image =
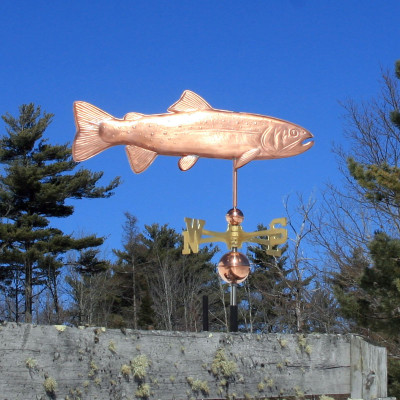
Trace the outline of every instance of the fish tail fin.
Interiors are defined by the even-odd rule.
[[[86,102],[80,101],[75,101],[73,107],[76,127],[77,129],[72,148],[72,156],[75,161],[84,161],[96,155],[106,149],[113,146],[113,144],[103,141],[99,134],[99,127],[100,123],[106,120],[113,119],[111,115],[92,105]]]

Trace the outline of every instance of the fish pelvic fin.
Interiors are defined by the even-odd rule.
[[[185,156],[181,157],[179,161],[178,160],[178,165],[181,171],[186,171],[193,167],[194,165],[197,161],[199,157],[196,155],[187,155],[189,156]]]
[[[72,146],[72,155],[74,160],[78,162],[86,160],[96,155],[106,149],[113,146],[113,144],[103,141],[99,134],[99,127],[100,123],[114,118],[113,116],[86,102],[80,101],[75,101],[73,107],[76,127],[77,131]]]
[[[146,170],[152,163],[158,154],[156,152],[149,150],[133,145],[127,145],[126,150],[127,155],[132,171],[138,174]]]
[[[176,113],[179,112],[186,112],[202,110],[214,110],[202,97],[195,93],[189,90],[185,90],[178,101],[168,108],[168,111]]]

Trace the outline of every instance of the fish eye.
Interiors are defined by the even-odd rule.
[[[299,132],[297,130],[293,129],[291,129],[290,132],[290,136],[295,137],[299,135]]]

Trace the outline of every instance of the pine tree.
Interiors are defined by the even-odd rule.
[[[251,315],[251,331],[255,331],[268,333],[280,331],[283,331],[284,327],[283,319],[287,319],[287,313],[283,311],[287,295],[285,292],[286,286],[284,282],[289,273],[285,265],[287,258],[283,255],[280,259],[266,254],[265,246],[258,245],[248,247],[248,257],[254,268],[253,272],[248,276],[248,281],[245,285],[249,294],[247,301]],[[267,229],[262,225],[258,225],[257,230]]]
[[[397,210],[397,214],[400,207],[400,165],[389,165],[387,161],[377,164],[366,164],[355,161],[351,156],[348,160],[348,167],[351,175],[364,190],[364,195],[366,199],[379,208],[387,210],[392,208]],[[391,121],[391,127],[389,122],[390,136],[398,139],[400,136],[400,104],[393,101],[395,109],[390,111],[388,119]],[[396,62],[395,69],[396,78],[400,80],[400,60]]]
[[[396,337],[400,331],[400,239],[393,239],[384,233],[377,233],[369,246],[371,256],[374,266],[365,268],[360,283],[360,287],[364,290],[365,295],[358,299],[359,309],[363,311],[358,314],[358,323],[362,326],[366,327],[378,332],[385,332]]]
[[[143,329],[154,324],[151,296],[149,294],[149,290],[146,277],[147,261],[147,251],[141,240],[142,238],[137,227],[137,218],[128,212],[125,215],[126,219],[123,230],[122,250],[112,250],[117,257],[117,261],[113,267],[113,273],[112,282],[119,289],[116,293],[115,304],[113,308],[114,316],[119,315],[120,319],[125,327],[137,329],[139,328]]]
[[[310,302],[309,287],[314,277],[312,274],[302,275],[294,265],[289,265],[288,244],[282,248],[282,255],[278,258],[266,254],[264,246],[250,246],[248,255],[254,269],[248,279],[248,291],[250,295],[248,303],[251,308],[253,322],[252,330],[268,332],[307,332],[311,324],[315,324],[310,317]],[[258,229],[265,229],[261,224]]]
[[[68,258],[68,263],[70,267],[65,278],[67,285],[66,290],[70,298],[67,316],[70,323],[77,326],[85,325],[110,326],[109,321],[112,310],[114,293],[119,289],[113,285],[112,278],[112,268],[109,260],[100,258],[100,251],[97,247],[92,249],[73,252]]]
[[[390,237],[382,232],[375,235],[374,239],[368,244],[369,253],[373,263],[373,267],[369,268],[358,262],[358,264],[364,267],[362,272],[359,276],[358,289],[350,291],[351,296],[346,292],[345,287],[336,284],[336,290],[344,315],[354,316],[359,325],[370,328],[375,331],[388,331],[392,329],[398,330],[400,323],[396,321],[400,316],[396,317],[396,313],[400,306],[400,265],[397,260],[400,255],[400,239]],[[397,215],[400,208],[400,167],[396,165],[389,165],[387,161],[379,164],[363,164],[349,157],[348,166],[351,175],[364,190],[364,197],[378,209],[390,209],[397,210],[393,213]],[[387,113],[392,125],[386,125],[390,131],[391,136],[400,137],[400,104],[393,102],[394,109]],[[396,79],[400,79],[400,61],[396,61],[395,68]],[[343,273],[336,275],[343,281]],[[357,264],[357,254],[355,254],[353,259]],[[358,297],[353,294],[357,293]]]
[[[400,129],[400,110],[398,109],[394,109],[396,110],[391,111],[390,116],[391,120],[395,126],[399,129]],[[400,79],[400,60],[398,60],[395,64],[395,74],[398,79]]]
[[[167,225],[154,224],[146,226],[143,232],[138,231],[136,216],[126,212],[126,221],[123,227],[122,249],[112,250],[118,258],[113,266],[109,284],[114,288],[110,300],[112,304],[112,314],[107,326],[124,327],[139,329],[148,329],[152,327],[159,329],[192,331],[201,330],[201,305],[202,295],[211,293],[213,287],[212,283],[216,280],[215,265],[210,261],[215,253],[216,249],[202,248],[198,254],[182,255],[182,236]]]
[[[366,293],[361,286],[361,282],[364,272],[370,265],[370,259],[365,257],[364,250],[360,248],[354,250],[352,256],[347,263],[343,262],[340,271],[333,274],[331,281],[334,293],[340,305],[340,309],[341,315],[347,319],[349,323],[349,330],[351,331],[356,328],[357,324],[365,310],[362,306],[360,300],[366,298]]]
[[[369,254],[362,254],[363,250],[353,252],[353,258],[350,263],[354,267],[352,272],[342,269],[334,278],[334,288],[343,315],[350,320],[350,327],[369,336],[388,347],[389,351],[389,395],[400,396],[400,370],[399,366],[400,344],[400,240],[398,236],[400,232],[400,151],[400,92],[397,82],[400,78],[400,59],[395,66],[395,76],[393,80],[388,76],[384,76],[385,84],[382,101],[373,103],[373,107],[364,109],[364,113],[355,112],[354,106],[350,108],[356,138],[359,140],[360,149],[356,152],[357,160],[353,157],[348,157],[347,164],[351,176],[354,180],[354,186],[362,196],[365,205],[371,212],[372,218],[367,222],[376,221],[380,230],[385,230],[391,234],[380,232],[375,234],[373,240],[366,244]],[[352,215],[353,221],[357,219]],[[350,277],[354,278],[351,282]]]
[[[94,173],[86,169],[75,170],[77,165],[72,159],[69,145],[52,145],[42,136],[52,121],[53,115],[41,111],[40,107],[33,104],[20,106],[18,118],[7,113],[2,118],[6,125],[6,134],[0,139],[0,163],[4,165],[3,173],[0,177],[0,245],[2,249],[0,256],[0,274],[4,283],[14,292],[17,307],[15,317],[16,321],[20,318],[19,297],[23,298],[25,303],[24,312],[26,322],[32,322],[32,308],[35,286],[49,285],[50,280],[56,276],[63,264],[62,255],[71,249],[82,250],[98,246],[103,243],[103,239],[92,235],[76,239],[58,229],[51,227],[49,218],[64,218],[73,214],[74,207],[65,203],[70,199],[97,198],[108,198],[119,183],[119,178],[115,179],[106,186],[96,186],[104,173],[100,172]]]
[[[386,234],[381,232],[375,234],[374,239],[368,244],[371,260],[366,259],[363,255],[361,250],[355,253],[353,259],[348,268],[335,275],[333,280],[335,293],[340,305],[341,314],[350,321],[350,331],[361,333],[388,348],[388,395],[395,396],[400,396],[400,363],[399,359],[400,333],[400,239],[392,239]]]

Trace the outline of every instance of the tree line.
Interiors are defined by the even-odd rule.
[[[32,103],[20,106],[18,117],[4,114],[5,132],[0,141],[0,317],[12,321],[106,326],[114,328],[155,329],[197,331],[202,329],[202,296],[209,296],[210,330],[227,331],[229,324],[229,288],[219,280],[215,263],[218,247],[205,247],[197,254],[182,256],[182,235],[169,226],[155,223],[140,230],[135,214],[126,211],[120,249],[114,249],[112,255],[103,254],[101,249],[104,239],[95,235],[75,237],[51,226],[52,219],[71,216],[74,211],[69,199],[109,198],[121,183],[117,177],[103,187],[98,183],[104,174],[82,168],[72,160],[69,145],[51,145],[43,135],[54,117]],[[400,60],[393,71],[382,71],[380,94],[363,103],[348,101],[342,104],[345,116],[345,132],[348,146],[334,148],[342,178],[340,185],[327,184],[317,197],[289,199],[285,202],[290,238],[279,258],[267,256],[262,246],[248,246],[247,254],[251,262],[251,274],[239,290],[239,329],[245,332],[286,332],[359,333],[369,340],[387,347],[389,351],[389,386],[391,395],[400,395],[400,109]]]

